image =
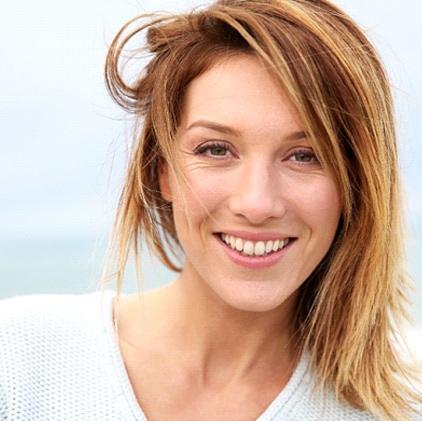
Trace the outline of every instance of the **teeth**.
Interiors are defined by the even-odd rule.
[[[243,240],[243,239],[228,235],[223,233],[221,236],[222,240],[231,248],[249,256],[262,256],[280,250],[289,243],[289,239],[270,241],[265,242],[263,241],[259,241],[255,243],[249,240]]]
[[[254,249],[254,254],[260,256],[264,255],[265,251],[265,245],[263,241],[260,241],[256,243]]]
[[[235,238],[232,236],[225,236],[230,239],[228,240],[230,241],[226,241],[231,247],[233,250],[235,247]]]
[[[250,241],[246,241],[244,244],[243,248],[243,252],[248,255],[253,255],[254,253],[254,246],[252,242]],[[239,238],[236,242],[237,244],[238,242]],[[240,240],[240,241],[244,242],[241,240]],[[239,250],[238,247],[237,250]]]
[[[273,245],[273,241],[268,241],[265,245],[265,252],[268,253],[272,251]]]

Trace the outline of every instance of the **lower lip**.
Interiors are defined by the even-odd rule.
[[[264,269],[273,266],[279,262],[287,252],[294,240],[292,240],[282,249],[276,252],[272,252],[266,256],[257,256],[253,257],[241,254],[236,250],[234,250],[230,247],[218,236],[217,238],[222,246],[224,251],[233,262],[238,265],[250,269]]]

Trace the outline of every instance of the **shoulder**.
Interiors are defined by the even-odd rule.
[[[314,377],[308,374],[306,380],[298,387],[292,400],[292,409],[287,420],[292,421],[300,419],[305,419],[311,421],[317,421],[321,420],[330,421],[335,421],[339,420],[348,421],[376,421],[377,419],[374,415],[368,412],[352,407],[349,403],[339,400],[332,389],[328,386],[324,388],[316,385]]]
[[[108,299],[99,293],[78,296],[58,295],[25,296],[8,299],[0,302],[0,385],[8,390],[9,396],[14,394],[10,391],[15,387],[22,389],[26,387],[33,391],[37,382],[41,382],[45,391],[48,384],[54,390],[57,378],[66,378],[70,381],[75,371],[80,377],[81,371],[86,372],[94,360],[94,355],[98,355],[101,349],[101,335],[103,330],[102,303]],[[78,373],[77,367],[81,368]]]
[[[46,295],[17,297],[0,301],[0,352],[3,360],[7,357],[15,359],[25,351],[25,355],[43,352],[48,346],[48,349],[64,347],[66,343],[74,343],[73,347],[85,341],[92,332],[101,326],[102,311],[108,311],[106,302],[111,302],[109,294],[94,293],[85,295]]]
[[[42,295],[24,296],[7,299],[0,302],[0,333],[10,332],[14,329],[24,329],[28,332],[33,332],[34,328],[47,330],[55,326],[63,327],[77,323],[91,315],[100,309],[101,295],[98,293],[83,295]],[[15,330],[16,335],[19,331]]]
[[[338,398],[330,385],[322,386],[318,384],[315,372],[310,365],[309,359],[305,358],[306,365],[306,371],[297,384],[295,384],[294,392],[289,398],[288,406],[290,410],[282,420],[292,421],[300,419],[305,419],[311,421],[323,420],[330,421],[344,420],[345,421],[375,421],[379,419],[370,412],[356,408],[347,402]],[[415,413],[409,413],[410,420],[419,420],[422,408],[417,405],[413,406]],[[305,367],[304,363],[302,369]]]
[[[115,390],[121,395],[118,375],[114,374],[114,361],[111,356],[110,343],[116,348],[113,326],[112,307],[114,294],[109,292],[75,296],[51,295],[20,297],[0,301],[0,418],[21,419],[33,419],[34,414],[40,414],[42,419],[119,419],[117,397]]]
[[[55,312],[62,313],[64,309],[71,308],[76,305],[87,305],[100,300],[101,294],[98,292],[94,293],[81,295],[57,295],[53,294],[47,295],[34,295],[18,296],[11,298],[4,299],[0,301],[0,311],[1,321],[5,320],[4,317],[21,315],[30,313],[33,314],[54,314]]]
[[[261,421],[273,421],[277,420],[292,421],[300,420],[315,421],[323,420],[326,421],[374,421],[377,419],[373,415],[368,412],[362,411],[353,407],[349,404],[338,399],[332,389],[329,385],[323,386],[318,384],[317,377],[315,371],[311,366],[309,354],[305,353],[298,365],[289,383],[276,400],[266,415],[268,416],[258,420]]]

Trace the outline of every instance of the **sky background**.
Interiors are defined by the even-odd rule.
[[[124,172],[124,164],[129,139],[127,118],[108,98],[103,81],[103,67],[107,46],[118,29],[128,20],[140,12],[161,10],[180,11],[205,2],[156,0],[16,0],[0,2],[0,251],[0,289],[6,257],[5,250],[10,252],[11,239],[52,237],[64,239],[77,236],[107,236]],[[393,83],[396,100],[401,157],[408,198],[407,211],[411,230],[415,238],[411,244],[412,269],[418,279],[422,249],[419,244],[422,239],[422,167],[421,163],[422,151],[422,46],[422,2],[418,0],[338,0],[334,2],[352,15],[361,26],[368,29],[370,38],[376,45],[383,58]],[[22,253],[20,264],[25,264],[25,253],[17,248],[16,253]]]

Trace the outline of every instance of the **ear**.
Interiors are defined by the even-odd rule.
[[[158,162],[158,175],[160,191],[161,195],[166,202],[172,202],[172,197],[170,184],[169,173],[169,167],[167,161],[163,157],[159,157]]]

